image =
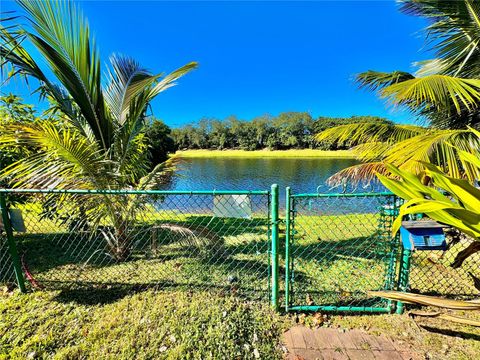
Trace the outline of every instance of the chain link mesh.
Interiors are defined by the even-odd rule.
[[[4,232],[2,223],[0,226],[0,284],[12,284],[15,280],[15,276],[13,264],[10,253],[7,241],[7,238]]]
[[[44,192],[23,194],[11,207],[21,211],[25,232],[17,224],[14,238],[27,282],[31,287],[48,288],[107,288],[115,286],[125,286],[136,289],[153,286],[163,289],[208,289],[234,293],[254,298],[268,299],[270,289],[270,192],[165,192],[158,194],[144,193],[104,194]],[[391,227],[398,205],[393,194],[351,194],[295,195],[291,197],[290,276],[290,306],[309,305],[386,308],[389,301],[366,297],[367,290],[397,289],[399,258],[399,239],[391,237]],[[412,256],[408,291],[459,298],[472,298],[480,294],[480,251],[459,262],[459,254],[466,253],[479,244],[465,237],[449,235],[447,251],[415,251]],[[15,283],[15,276],[6,236],[0,223],[0,283]],[[279,232],[284,233],[285,227],[282,222]],[[282,280],[279,285],[283,295],[284,284]]]
[[[268,298],[270,272],[269,261],[270,246],[269,235],[269,192],[234,193],[215,195],[211,193],[166,193],[159,194],[108,194],[42,193],[25,195],[24,203],[14,206],[21,210],[26,232],[15,232],[15,238],[26,277],[31,286],[50,288],[79,288],[83,287],[104,288],[115,286],[125,286],[133,288],[152,286],[163,289],[209,289],[257,298]]]
[[[370,290],[393,289],[395,285],[395,267],[398,249],[398,238],[391,238],[391,226],[394,219],[394,195],[383,195],[367,196],[354,194],[338,195],[306,196],[297,195],[292,197],[292,232],[290,249],[291,279],[290,301],[292,306],[303,306],[368,307],[387,308],[388,301],[377,298],[369,298],[366,293]]]
[[[471,239],[461,237],[460,239],[447,236],[447,251],[417,251],[413,252],[411,262],[409,288],[411,292],[433,295],[440,295],[455,298],[472,298],[480,296],[480,252],[477,252],[467,257],[463,262],[456,264],[456,259],[458,255],[469,253],[469,249],[474,248],[478,243]]]

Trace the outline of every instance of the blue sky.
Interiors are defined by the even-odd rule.
[[[160,95],[153,103],[154,115],[174,127],[206,117],[223,118],[234,113],[243,120],[267,113],[275,115],[284,111],[308,111],[314,116],[331,116],[374,115],[387,117],[397,122],[410,123],[415,120],[408,112],[391,109],[371,92],[358,89],[352,80],[356,73],[370,69],[383,71],[400,70],[413,71],[412,62],[433,57],[426,50],[421,29],[427,24],[421,19],[400,14],[394,1],[239,2],[81,1],[81,6],[91,25],[105,63],[112,52],[131,55],[153,72],[170,71],[192,60],[200,62],[199,69],[179,81],[179,85]],[[2,90],[25,93],[20,82],[11,84]],[[3,2],[2,11],[17,8],[13,2]]]

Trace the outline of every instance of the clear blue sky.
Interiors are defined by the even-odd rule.
[[[308,111],[314,116],[374,115],[387,117],[398,122],[410,122],[414,120],[410,114],[389,108],[371,92],[357,89],[353,81],[354,74],[370,69],[383,71],[400,70],[413,71],[412,62],[433,57],[425,51],[424,37],[420,30],[427,24],[421,19],[400,14],[394,0],[388,1],[247,2],[87,1],[82,1],[81,5],[99,44],[104,63],[108,61],[109,54],[116,52],[131,55],[153,72],[170,71],[183,64],[193,60],[200,63],[199,69],[180,80],[179,85],[160,95],[153,103],[154,114],[173,127],[205,117],[223,118],[234,113],[244,120],[268,113],[275,115],[284,111]],[[3,3],[2,11],[17,8],[13,2]],[[20,91],[21,87],[20,83],[9,85],[8,90]]]

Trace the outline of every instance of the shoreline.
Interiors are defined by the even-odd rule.
[[[209,150],[202,149],[198,150],[188,150],[178,151],[171,157],[194,158],[274,158],[338,158],[355,159],[354,153],[349,150],[327,150],[305,149],[281,150],[255,150],[251,151],[243,150]]]

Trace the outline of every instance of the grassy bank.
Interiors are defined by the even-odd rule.
[[[306,149],[294,149],[292,150],[258,150],[254,151],[238,150],[193,150],[177,151],[175,155],[185,158],[219,158],[224,157],[233,158],[237,157],[246,158],[266,158],[264,157],[273,158],[354,158],[353,152],[346,150],[326,151],[322,150]]]
[[[42,291],[24,295],[8,293],[0,294],[0,359],[198,359],[222,358],[227,359],[281,359],[280,336],[285,322],[265,305],[247,302],[228,296],[223,297],[205,292],[188,293],[184,292],[156,292],[152,290],[133,294],[127,294],[107,289],[91,290],[82,294],[74,291]]]

